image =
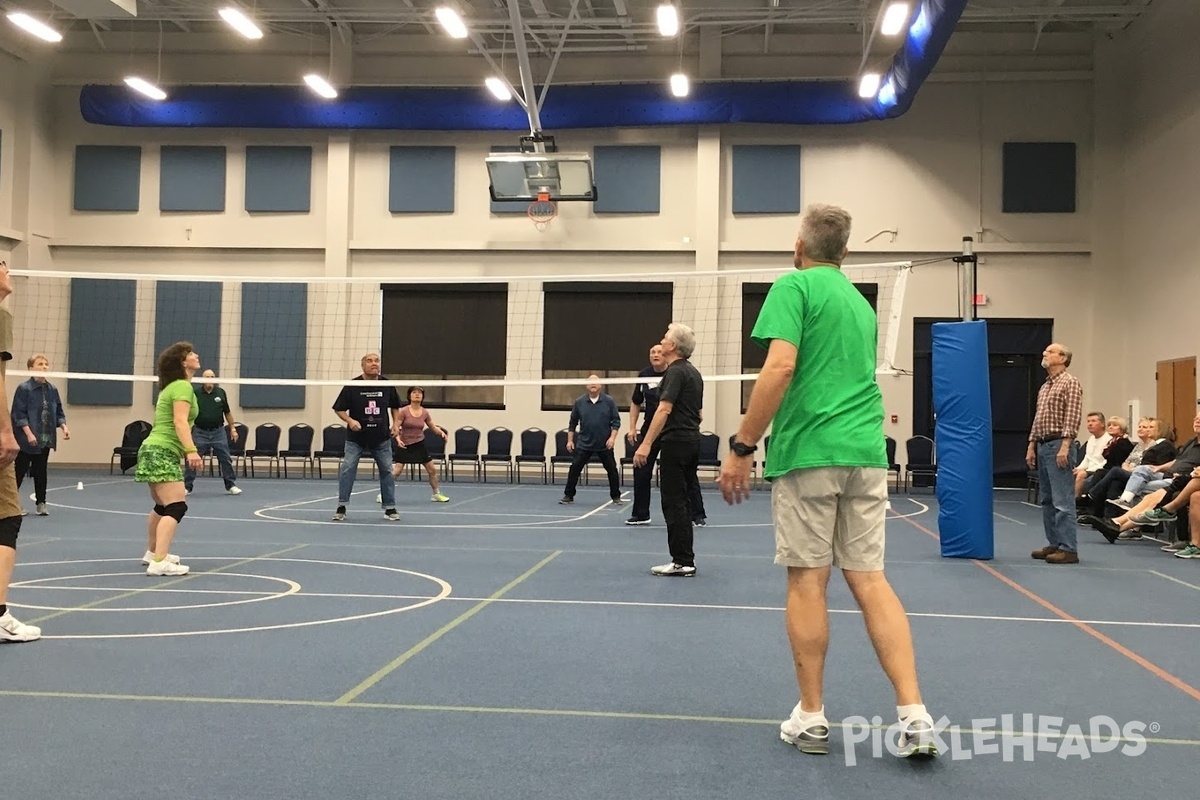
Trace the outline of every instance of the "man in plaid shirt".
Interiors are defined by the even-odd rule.
[[[1033,552],[1031,557],[1055,564],[1078,564],[1073,468],[1070,453],[1082,421],[1082,388],[1079,380],[1067,371],[1072,359],[1071,350],[1057,343],[1048,346],[1043,353],[1042,367],[1048,371],[1048,378],[1039,391],[1036,411],[1029,439],[1026,461],[1030,469],[1037,469],[1044,528],[1048,546]]]

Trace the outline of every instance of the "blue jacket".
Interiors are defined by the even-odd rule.
[[[578,426],[579,431],[575,438],[575,449],[597,451],[605,449],[605,444],[613,431],[619,430],[621,426],[619,413],[615,402],[609,395],[601,393],[594,404],[586,393],[575,400],[573,405],[568,428],[573,433]]]
[[[18,385],[12,402],[11,417],[15,437],[22,451],[32,455],[39,454],[43,449],[56,449],[58,428],[67,422],[58,390],[49,382],[39,383],[35,378],[30,378]],[[27,425],[38,439],[38,445],[31,444],[23,429]]]

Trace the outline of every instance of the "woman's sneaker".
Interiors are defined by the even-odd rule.
[[[827,755],[829,751],[829,726],[827,721],[822,717],[805,725],[799,721],[801,705],[797,704],[790,717],[780,725],[780,736],[781,740],[796,747],[802,752],[809,754]]]
[[[1200,559],[1200,547],[1193,545],[1189,545],[1178,552],[1174,553],[1175,557],[1190,559]]]
[[[148,566],[153,562],[155,553],[153,551],[147,550],[143,557],[142,562],[143,565]],[[167,554],[166,560],[176,564],[180,563],[180,557],[174,554]]]
[[[926,758],[934,758],[939,755],[933,723],[931,717],[925,716],[900,721],[901,732],[896,741],[897,755],[903,758],[919,757]]]
[[[146,574],[149,576],[180,576],[188,574],[190,570],[188,566],[177,563],[172,563],[169,558],[162,561],[152,561],[147,568]]]
[[[34,641],[40,638],[42,633],[40,628],[22,623],[15,618],[11,613],[6,611],[4,615],[0,616],[0,640],[15,642],[25,642]]]
[[[431,502],[440,503],[449,502],[449,497],[439,492],[436,493],[431,496]]]

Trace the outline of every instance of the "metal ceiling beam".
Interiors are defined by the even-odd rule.
[[[530,61],[524,34],[524,25],[517,0],[507,0],[511,26],[514,36],[514,42],[520,73],[523,96],[532,134],[540,133],[542,129],[540,118],[540,111],[536,98]]]

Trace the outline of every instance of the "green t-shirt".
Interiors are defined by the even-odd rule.
[[[750,337],[765,350],[773,339],[788,341],[798,348],[795,372],[773,422],[765,477],[770,479],[798,469],[834,466],[887,468],[882,394],[875,377],[878,328],[877,316],[867,300],[839,268],[815,267],[791,272],[774,281]]]
[[[179,379],[171,383],[160,392],[156,405],[154,422],[151,431],[145,440],[146,444],[154,445],[170,449],[183,456],[183,447],[174,425],[174,402],[185,401],[191,403],[187,421],[190,428],[198,413],[198,405],[192,384],[185,379]]]

